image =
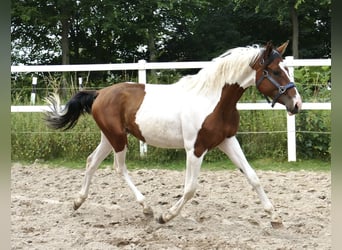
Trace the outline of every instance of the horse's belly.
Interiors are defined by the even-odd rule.
[[[155,133],[153,134],[147,134],[144,136],[145,140],[146,143],[153,146],[163,148],[184,148],[184,145],[183,140],[181,137],[173,135],[167,134],[169,133],[159,134]]]
[[[184,145],[182,134],[181,123],[176,117],[172,119],[164,114],[156,115],[158,114],[145,114],[141,114],[140,118],[138,113],[136,123],[137,123],[142,134],[147,144],[158,147],[171,148],[182,148]]]

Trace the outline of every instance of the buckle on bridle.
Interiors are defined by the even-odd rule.
[[[279,93],[280,95],[285,93],[288,88],[287,87],[288,85],[284,86],[279,86]]]

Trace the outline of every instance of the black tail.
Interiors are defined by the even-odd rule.
[[[98,94],[97,91],[80,91],[71,98],[66,104],[63,110],[60,110],[60,104],[59,95],[55,94],[45,99],[51,106],[51,110],[45,113],[45,121],[47,122],[47,126],[54,129],[61,129],[65,130],[73,128],[76,124],[81,114],[88,113],[90,114],[93,102]]]

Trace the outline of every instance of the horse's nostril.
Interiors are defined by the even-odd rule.
[[[291,108],[287,108],[287,111],[291,114],[293,115],[298,113],[300,109],[298,106],[299,105],[295,105],[291,110]]]
[[[299,112],[299,108],[297,104],[296,104],[292,112],[292,113],[297,114]]]

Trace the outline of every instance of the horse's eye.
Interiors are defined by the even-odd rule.
[[[276,76],[279,76],[281,74],[280,71],[276,71],[278,70],[274,71],[273,70],[273,74]]]

